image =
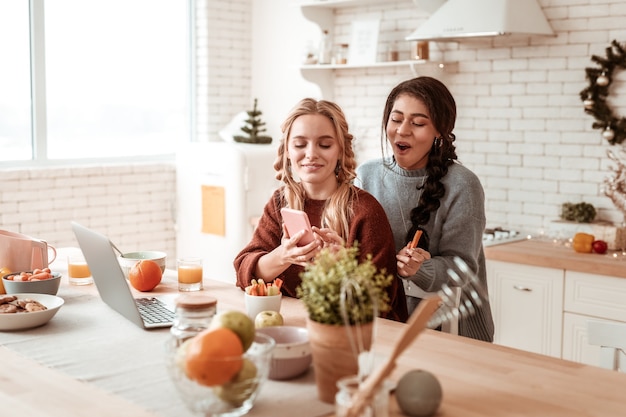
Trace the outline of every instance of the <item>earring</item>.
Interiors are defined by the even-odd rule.
[[[341,169],[341,165],[339,161],[338,161],[335,169],[334,172],[336,176],[338,175]]]
[[[442,145],[443,140],[442,137],[435,137],[433,146],[437,148],[440,148]]]

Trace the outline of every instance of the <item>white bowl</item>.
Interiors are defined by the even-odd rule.
[[[160,266],[162,273],[165,271],[166,263],[166,253],[158,251],[139,251],[135,252],[130,252],[122,254],[118,258],[119,263],[127,279],[130,270],[138,261],[143,260],[153,260]]]
[[[0,331],[27,329],[40,326],[45,324],[52,319],[64,303],[62,298],[54,295],[33,293],[20,293],[18,294],[10,294],[20,299],[31,299],[39,302],[48,308],[46,310],[22,313],[8,313],[0,314]]]
[[[305,327],[289,326],[274,326],[256,329],[256,333],[261,333],[271,337],[275,340],[276,344],[271,363],[269,375],[269,379],[276,380],[285,380],[294,378],[303,374],[308,370],[312,362],[312,357],[308,331]]]
[[[2,282],[7,294],[30,293],[35,293],[56,295],[60,286],[62,274],[58,272],[52,272],[53,277],[45,280],[31,281],[14,281],[6,278],[18,275],[21,273],[17,273],[7,274],[2,277]]]
[[[282,294],[280,293],[276,295],[268,296],[257,296],[244,293],[244,301],[247,315],[253,320],[254,320],[260,312],[267,311],[273,311],[280,312],[281,302],[282,298]]]

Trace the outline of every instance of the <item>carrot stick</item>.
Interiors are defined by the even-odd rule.
[[[423,231],[418,229],[415,234],[413,239],[409,245],[410,250],[411,249],[416,248],[418,244],[420,239],[423,232],[421,232]]]

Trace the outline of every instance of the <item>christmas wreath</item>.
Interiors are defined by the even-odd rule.
[[[626,118],[614,115],[613,111],[606,101],[609,93],[609,88],[613,80],[613,73],[615,69],[626,69],[626,50],[614,39],[610,46],[606,48],[606,57],[602,57],[594,55],[590,58],[601,67],[596,67],[586,68],[586,77],[589,82],[589,86],[580,92],[580,96],[583,103],[585,112],[593,116],[596,120],[592,126],[595,129],[602,129],[602,135],[611,145],[620,144],[626,139]]]

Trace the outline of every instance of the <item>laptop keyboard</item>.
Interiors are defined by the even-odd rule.
[[[155,298],[137,298],[135,300],[141,316],[146,324],[171,324],[174,318],[174,312],[167,307],[165,303]]]

